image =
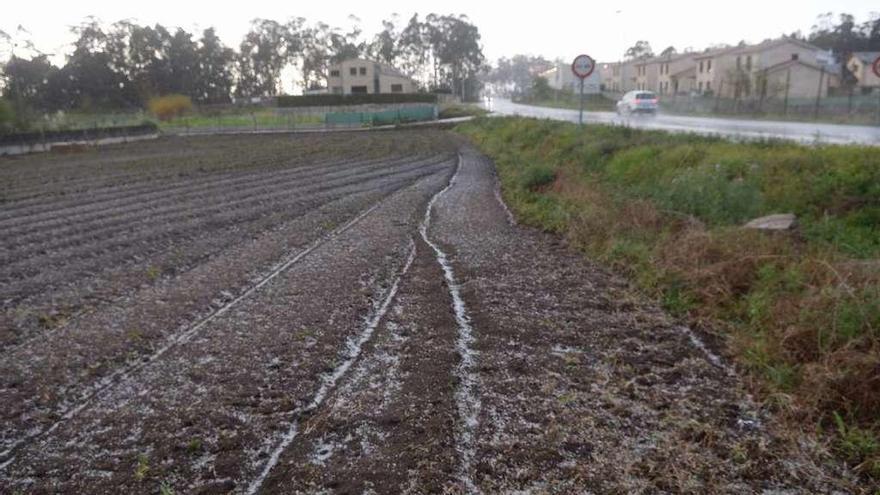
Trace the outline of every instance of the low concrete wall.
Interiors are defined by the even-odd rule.
[[[74,146],[98,146],[157,139],[159,136],[159,132],[148,134],[143,134],[128,136],[119,136],[91,139],[37,142],[0,145],[0,156],[8,156],[51,151],[53,147]]]

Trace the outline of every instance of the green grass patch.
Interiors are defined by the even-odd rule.
[[[468,104],[455,104],[446,106],[440,109],[438,117],[440,119],[445,119],[465,117],[471,116],[478,117],[487,115],[488,111],[478,105]]]
[[[540,98],[525,98],[517,100],[518,103],[554,108],[580,109],[580,94],[559,90],[552,90],[550,94]],[[584,111],[616,111],[616,101],[599,94],[584,94]]]

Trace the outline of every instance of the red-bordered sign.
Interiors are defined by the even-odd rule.
[[[575,76],[584,79],[590,76],[594,72],[596,65],[595,60],[585,54],[581,54],[576,57],[572,63],[572,71]]]
[[[872,66],[873,71],[877,77],[880,77],[880,56],[878,56],[878,57],[874,62]]]

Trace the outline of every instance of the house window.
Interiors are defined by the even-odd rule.
[[[343,88],[340,86],[334,86],[331,91],[333,95],[334,94],[342,94],[343,92]]]
[[[736,67],[737,69],[741,69],[741,57],[739,56],[737,56],[736,61]]]
[[[357,75],[357,68],[353,67],[351,67],[350,70],[350,75],[355,76]]]
[[[795,53],[794,52],[791,56],[791,60],[797,61],[798,59],[799,61],[799,54]]]
[[[392,84],[391,87],[391,92],[394,93],[402,93],[403,91],[403,85],[401,84]]]
[[[711,91],[711,83],[712,82],[708,81],[706,83],[706,91]]]
[[[340,71],[338,70],[331,70],[330,73],[330,77],[339,77],[340,75]]]
[[[365,86],[351,86],[351,94],[364,94],[368,93],[367,86],[363,85]]]
[[[704,65],[703,61],[700,61],[699,68],[699,72],[702,73],[704,72]]]
[[[710,72],[712,68],[712,61],[711,59],[707,61],[707,72]]]
[[[749,55],[746,60],[746,70],[749,71],[751,70],[752,66],[752,57],[753,56]]]
[[[366,67],[360,67],[359,71],[360,73],[360,75],[364,76],[367,74],[367,70]]]
[[[702,92],[703,90],[703,83],[701,80],[698,84],[699,92]]]

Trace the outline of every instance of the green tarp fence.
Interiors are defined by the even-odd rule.
[[[331,125],[390,125],[398,123],[423,121],[434,119],[434,107],[427,107],[421,107],[405,108],[390,110],[371,112],[328,112],[325,116],[325,123]]]

